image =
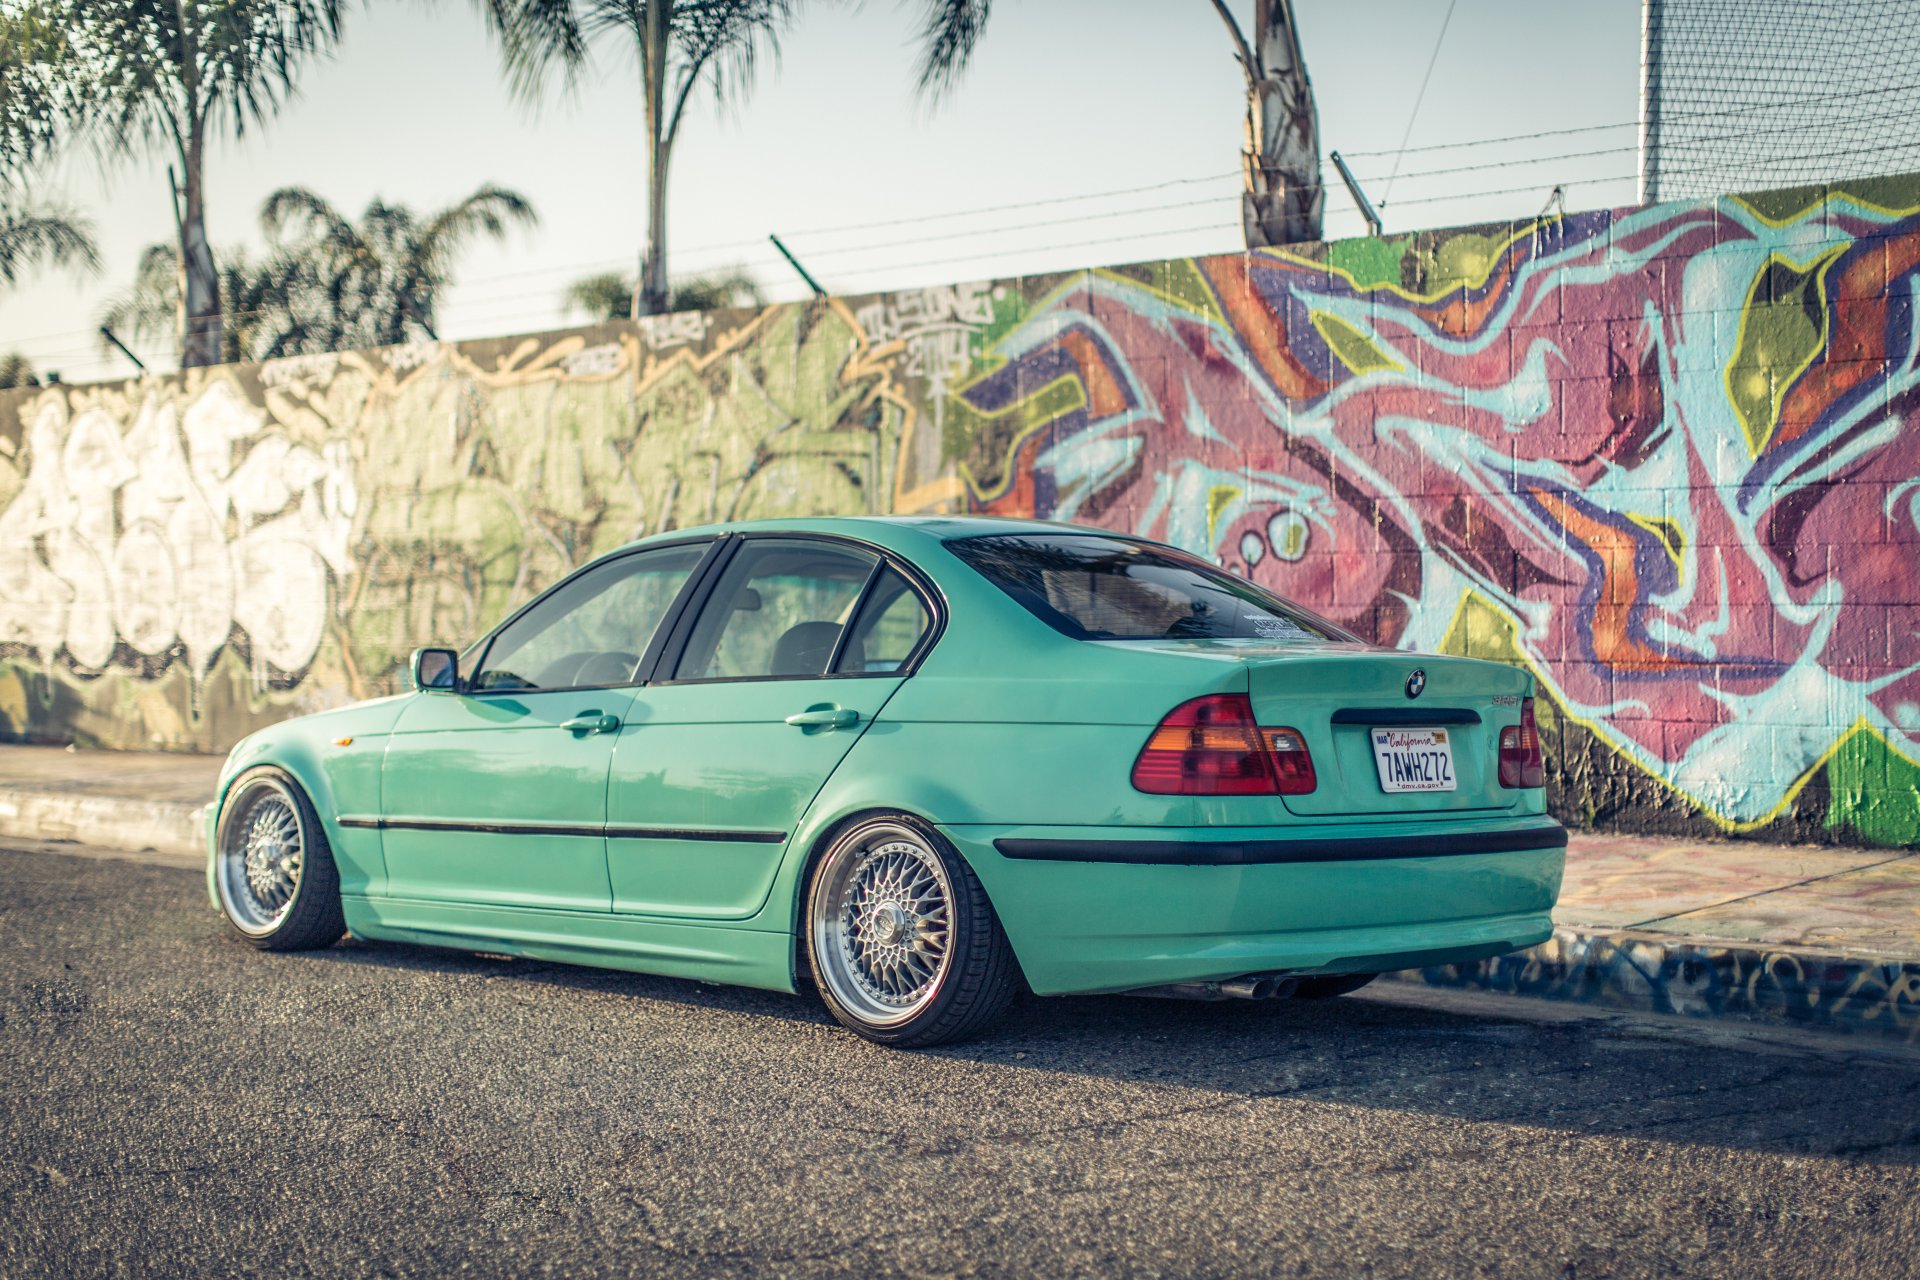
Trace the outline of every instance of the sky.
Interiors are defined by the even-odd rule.
[[[745,102],[723,112],[703,95],[683,128],[669,173],[669,269],[676,276],[740,264],[778,301],[808,290],[766,241],[775,232],[831,292],[864,293],[1240,248],[1238,165],[1246,99],[1229,36],[1209,0],[1000,0],[968,75],[948,99],[931,109],[912,93],[918,1],[814,2],[803,13]],[[642,100],[630,47],[604,43],[579,90],[528,106],[509,95],[493,44],[469,0],[379,0],[351,11],[338,52],[300,75],[298,97],[269,125],[216,147],[206,169],[213,245],[259,248],[258,208],[274,189],[299,184],[355,215],[372,199],[438,209],[491,182],[523,193],[540,214],[539,228],[472,245],[439,305],[439,336],[454,340],[535,331],[578,322],[560,303],[567,283],[597,270],[635,270],[646,230]],[[1561,183],[1569,211],[1633,202],[1640,7],[1636,0],[1294,0],[1325,151],[1343,152],[1392,233],[1536,215]],[[129,284],[142,246],[171,238],[165,154],[110,166],[76,154],[37,177],[29,189],[92,220],[104,263],[98,277],[42,272],[0,299],[0,352],[18,351],[70,381],[127,376],[133,368],[94,334],[109,297]],[[1364,234],[1363,223],[1328,162],[1327,238]],[[170,351],[139,349],[154,368],[171,368]],[[1229,5],[1248,24],[1250,0]]]

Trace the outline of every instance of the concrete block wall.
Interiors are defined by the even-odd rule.
[[[0,736],[214,752],[269,720],[394,689],[415,644],[466,642],[571,566],[636,536],[717,519],[800,513],[975,511],[1075,520],[1161,537],[1216,559],[1386,644],[1524,663],[1542,686],[1556,807],[1576,824],[1906,845],[1920,832],[1920,410],[1920,175],[1528,221],[623,323],[533,336],[340,353],[116,383],[0,393]]]

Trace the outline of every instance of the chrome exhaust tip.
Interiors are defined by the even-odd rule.
[[[1250,1000],[1284,999],[1293,995],[1298,987],[1298,979],[1282,973],[1255,973],[1220,981],[1193,981],[1133,990],[1125,994],[1148,997],[1214,1001],[1231,999]]]

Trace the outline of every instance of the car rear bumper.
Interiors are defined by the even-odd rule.
[[[1471,960],[1531,945],[1548,937],[1564,864],[1565,831],[1549,820],[1536,816],[1479,822],[1178,829],[951,826],[943,828],[981,877],[1033,988],[1039,994],[1114,991],[1275,971],[1306,973],[1368,972]]]

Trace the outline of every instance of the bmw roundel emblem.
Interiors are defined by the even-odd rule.
[[[1424,669],[1416,668],[1408,676],[1405,683],[1406,696],[1411,699],[1419,697],[1425,688],[1426,682],[1426,674]]]

